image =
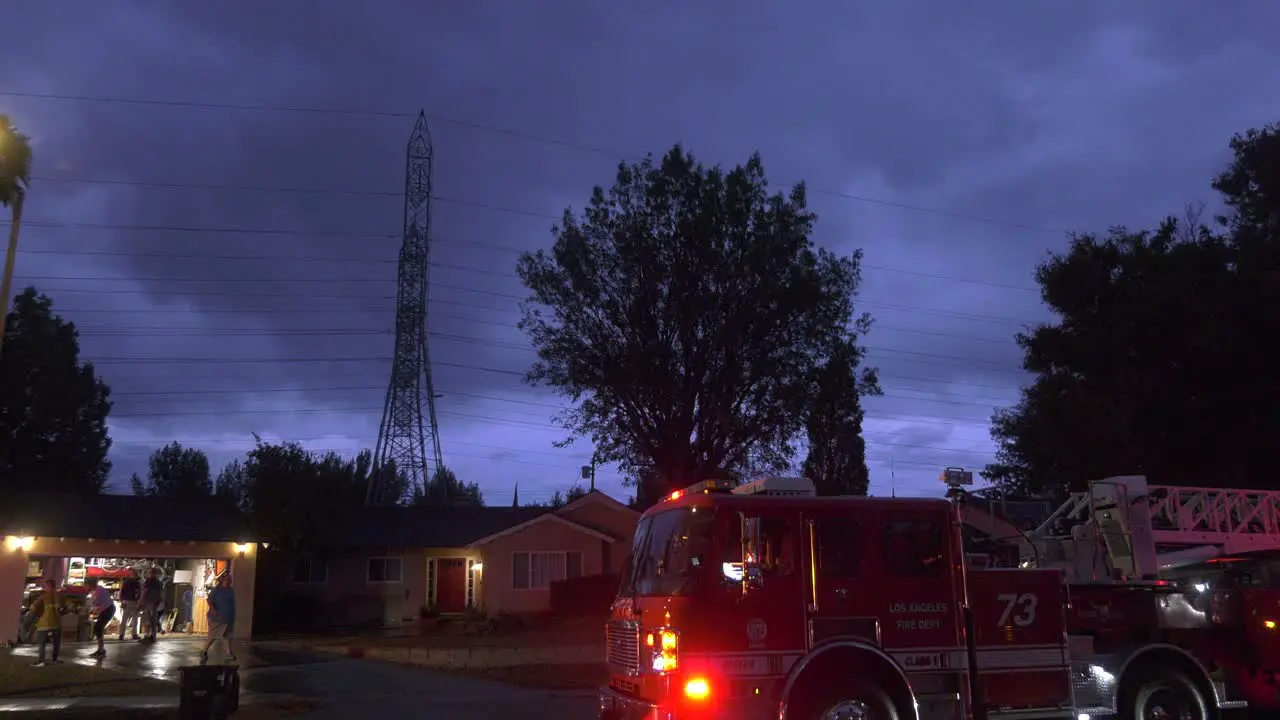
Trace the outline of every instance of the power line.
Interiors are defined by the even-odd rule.
[[[474,343],[496,348],[532,352],[532,347],[494,342],[487,339],[446,333],[430,332],[430,336],[434,338]],[[130,362],[141,364],[181,362],[202,363],[222,363],[222,358],[174,358],[156,359],[143,357],[134,359],[107,358],[94,361],[100,364]],[[283,358],[282,361],[313,362],[384,362],[389,358],[379,356],[364,358]],[[459,363],[437,361],[440,366],[471,369],[522,377],[526,372]],[[321,336],[370,335],[389,335],[390,331],[359,330],[348,332],[317,330],[315,334]],[[881,379],[894,379],[915,382],[930,382],[948,384],[962,384],[966,383],[913,376],[901,376],[881,373]],[[192,335],[216,337],[240,337],[244,333],[221,333],[193,328]],[[276,358],[237,358],[235,362],[275,362]],[[157,337],[177,337],[172,328],[158,328]],[[1007,386],[977,385],[983,387],[1007,391],[1016,390]],[[995,398],[979,398],[1001,403],[1008,400]],[[271,336],[282,334],[268,331],[256,334]],[[900,396],[884,395],[889,398],[916,399]],[[139,337],[123,333],[122,337]],[[921,398],[928,401],[941,402],[945,401]],[[285,336],[291,335],[290,331],[284,331]]]
[[[147,333],[169,335],[187,333],[203,336],[283,336],[300,335],[304,336],[345,335],[385,335],[394,334],[394,330],[380,330],[363,327],[343,328],[299,328],[295,329],[241,328],[165,325],[143,326],[136,325],[88,326],[77,323],[77,329],[81,336],[143,336]],[[894,326],[877,323],[873,328],[873,332],[889,331],[1002,345],[1011,344],[1011,338],[990,338]],[[432,318],[514,329],[514,324],[448,314],[434,313]],[[277,281],[263,280],[270,285]],[[126,310],[115,310],[122,313],[130,312]],[[375,311],[388,308],[376,308]]]
[[[261,104],[224,103],[195,101],[28,92],[8,90],[0,92],[0,96],[70,102],[253,112],[272,112],[317,115],[386,118],[399,119],[416,118],[418,113],[340,108],[323,108]],[[1066,235],[1065,231],[1041,226],[968,213],[963,213],[840,191],[814,188],[809,193],[832,197],[854,202],[1030,231]],[[490,133],[607,156],[615,159],[634,160],[640,154],[560,139],[508,128],[431,113],[426,116],[433,121]]]
[[[265,293],[250,292],[181,290],[165,293],[172,296],[253,298],[328,299],[349,301],[372,300],[388,301],[394,299],[392,295],[365,295],[285,292]],[[39,291],[47,294],[60,293],[96,295],[154,295],[150,291],[113,288],[45,287]],[[964,314],[946,311],[858,300],[858,304],[865,306],[886,306],[924,313],[936,313],[976,319],[1017,321],[1016,319]],[[524,296],[496,291],[452,285],[436,282],[433,287],[462,292],[467,292],[508,299],[525,300]],[[884,327],[889,330],[1001,344],[999,340],[889,326]],[[508,312],[509,309],[491,307],[433,297],[430,302],[493,312]],[[65,309],[61,312],[107,313],[134,314],[138,311],[127,309]],[[289,280],[266,278],[249,282],[267,285],[280,285]],[[496,323],[473,318],[455,318],[455,319],[514,328],[514,324]],[[253,314],[259,310],[248,308],[233,311],[237,314]],[[387,310],[388,306],[365,308],[365,313]],[[202,310],[182,309],[183,314],[202,314]],[[264,313],[289,311],[287,309],[268,309],[261,309]],[[344,308],[333,312],[358,312],[359,310]],[[307,313],[327,312],[308,307]],[[220,280],[199,280],[198,282],[220,283]],[[120,278],[121,281],[138,282],[132,278]],[[26,276],[23,281],[38,279],[38,277]],[[331,285],[337,281],[315,281]],[[880,348],[888,352],[909,352]],[[72,279],[60,277],[51,279]]]
[[[148,417],[179,417],[245,415],[291,415],[295,414],[366,415],[381,412],[381,406],[367,406],[369,407],[296,409],[262,410],[180,411],[149,413],[130,413],[112,414],[113,418],[132,419]],[[522,427],[529,427],[562,430],[560,427],[547,423],[446,411],[439,411],[442,416]],[[990,455],[990,452],[873,440],[864,440],[869,445],[915,450],[938,451],[952,453]]]
[[[112,230],[138,232],[209,233],[274,236],[323,237],[331,239],[376,240],[397,240],[397,234],[368,231],[313,231],[279,228],[141,225],[71,222],[33,219],[23,221],[23,226],[66,229]],[[861,269],[907,275],[929,279],[970,284],[1024,292],[1039,292],[1038,288],[905,269],[866,263],[860,263]],[[434,242],[516,254],[527,252],[532,249],[476,241],[445,238],[433,238]],[[29,250],[36,254],[83,254],[128,256],[137,254],[128,252],[58,251]],[[514,277],[514,273],[432,263],[432,267],[438,267]],[[315,260],[331,262],[358,262],[390,264],[396,261],[365,258],[315,258]],[[289,256],[259,256],[263,260],[294,260]],[[245,256],[230,255],[216,258],[230,260],[241,259]],[[151,253],[152,257],[166,257],[164,253]],[[173,255],[177,259],[185,256]]]
[[[227,396],[296,393],[310,394],[349,392],[374,392],[383,390],[382,385],[361,385],[355,386],[301,387],[267,388],[256,387],[229,389],[198,389],[131,391],[112,391],[112,397],[154,397],[173,396],[174,400],[186,401],[193,397],[220,395]],[[933,424],[949,426],[987,427],[987,423],[959,417],[915,414],[886,414],[870,411],[866,415],[866,419],[917,424]],[[568,405],[458,391],[449,391],[442,394],[445,399],[457,397],[545,408],[561,411],[568,409]],[[925,382],[948,382],[936,379],[907,377],[903,379]],[[978,403],[961,403],[988,408],[989,405]],[[991,398],[991,402],[999,404],[1009,401]],[[988,386],[1006,390],[1010,389],[997,386]],[[960,397],[983,399],[965,395]],[[905,397],[901,399],[912,400],[917,398]]]
[[[150,364],[155,365],[178,364],[261,364],[391,362],[390,356],[358,356],[354,357],[273,357],[228,358],[102,357],[93,359],[94,364]],[[1007,367],[1005,363],[977,358],[967,358],[950,355],[903,350],[864,345],[865,349],[873,351],[989,365],[1001,368]],[[431,337],[484,344],[491,344],[486,340],[434,332]],[[497,373],[524,376],[525,371],[470,366],[474,369]],[[435,365],[449,366],[448,363],[432,361]]]

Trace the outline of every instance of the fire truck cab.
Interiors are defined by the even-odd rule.
[[[1015,720],[1122,717],[1126,720],[1211,720],[1222,709],[1246,705],[1231,697],[1218,668],[1207,666],[1198,653],[1215,631],[1213,623],[1195,617],[1181,587],[1158,580],[1117,583],[1114,571],[1103,581],[1066,582],[1062,566],[1034,567],[1038,537],[1018,537],[1032,558],[1018,567],[996,569],[965,554],[960,505],[944,499],[817,497],[806,479],[769,477],[738,486],[708,480],[675,493],[645,513],[636,532],[630,569],[623,579],[606,630],[610,682],[599,693],[601,720],[777,719],[784,720]],[[972,482],[971,474],[952,468],[943,477],[952,487]],[[1105,497],[1089,509],[1095,521],[1116,512]]]

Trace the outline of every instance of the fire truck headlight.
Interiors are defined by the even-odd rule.
[[[646,639],[646,644],[652,648],[652,670],[657,673],[662,674],[670,673],[678,668],[679,632],[668,628],[660,628],[651,633]]]
[[[707,699],[710,694],[710,689],[708,681],[704,677],[694,676],[687,680],[684,687],[684,693],[687,698],[694,700],[701,701]]]

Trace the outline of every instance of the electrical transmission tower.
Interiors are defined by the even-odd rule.
[[[386,474],[393,472],[409,481],[408,493],[425,492],[432,472],[442,467],[442,456],[435,407],[435,395],[429,358],[427,329],[433,150],[425,115],[421,112],[408,142],[405,189],[404,230],[398,265],[398,283],[393,361],[366,502],[370,504],[392,504],[402,499],[395,490],[401,486]]]

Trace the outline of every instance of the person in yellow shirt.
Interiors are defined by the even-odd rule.
[[[37,616],[36,632],[39,639],[39,648],[36,666],[45,666],[46,646],[52,641],[52,663],[60,663],[60,651],[62,631],[61,618],[62,598],[53,580],[45,580],[43,593],[32,605],[31,612]]]

